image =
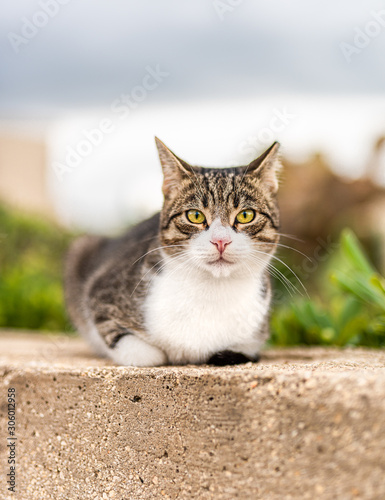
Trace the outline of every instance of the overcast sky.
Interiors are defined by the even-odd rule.
[[[0,112],[2,117],[49,114],[59,109],[107,105],[123,92],[127,92],[142,80],[147,65],[158,66],[171,75],[152,96],[153,100],[183,100],[252,97],[283,92],[301,93],[352,94],[385,93],[385,26],[380,26],[363,49],[353,54],[349,64],[340,49],[341,41],[353,45],[357,30],[364,30],[373,18],[371,11],[382,11],[385,25],[385,4],[379,1],[336,0],[246,0],[233,7],[225,7],[237,0],[88,0],[19,0],[15,2],[2,2],[0,8]],[[43,5],[50,6],[53,17],[42,14]],[[31,22],[42,26],[37,28],[25,27]]]

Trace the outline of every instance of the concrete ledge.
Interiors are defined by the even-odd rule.
[[[117,367],[107,361],[94,358],[81,339],[3,332],[0,336],[0,375],[2,387],[0,406],[1,439],[0,443],[1,463],[6,464],[7,411],[6,396],[8,387],[16,387],[17,464],[16,495],[8,493],[2,476],[0,498],[35,499],[156,499],[160,498],[197,499],[380,499],[385,497],[385,352],[372,350],[296,349],[267,351],[261,363],[222,368],[196,367],[169,367],[144,369]]]

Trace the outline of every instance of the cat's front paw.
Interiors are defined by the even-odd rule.
[[[215,354],[206,362],[210,365],[221,366],[242,364],[250,362],[258,362],[260,358],[259,354],[252,358],[248,357],[241,353],[228,350],[222,351]]]
[[[132,335],[126,335],[121,338],[113,349],[110,349],[109,355],[117,364],[125,366],[148,367],[165,365],[168,361],[165,352],[155,346],[151,345],[135,335],[131,334]]]

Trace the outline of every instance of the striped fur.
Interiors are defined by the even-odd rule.
[[[277,142],[256,160],[247,166],[224,169],[193,167],[173,154],[161,141],[156,140],[164,175],[163,189],[164,204],[161,212],[134,227],[121,237],[116,239],[84,237],[73,244],[68,256],[65,277],[66,300],[71,319],[80,332],[87,337],[99,353],[110,357],[119,364],[145,366],[173,363],[200,363],[219,359],[223,365],[225,357],[222,352],[230,353],[230,359],[256,359],[260,348],[268,333],[268,312],[270,300],[270,283],[267,268],[278,241],[279,216],[276,198],[279,164]],[[206,220],[200,224],[191,223],[186,216],[188,210],[198,210],[204,214]],[[250,223],[240,224],[235,217],[243,210],[253,210],[256,216]],[[222,256],[213,241],[221,240],[222,236],[230,241]]]

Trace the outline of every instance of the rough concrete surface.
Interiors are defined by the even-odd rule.
[[[82,339],[4,332],[0,336],[0,362],[1,394],[0,409],[1,499],[37,500],[108,499],[283,499],[385,499],[385,352],[376,350],[305,348],[266,351],[261,363],[221,368],[202,366],[147,368],[118,367],[105,360],[94,358]],[[8,493],[4,470],[7,474],[7,388],[16,388],[16,494]]]

